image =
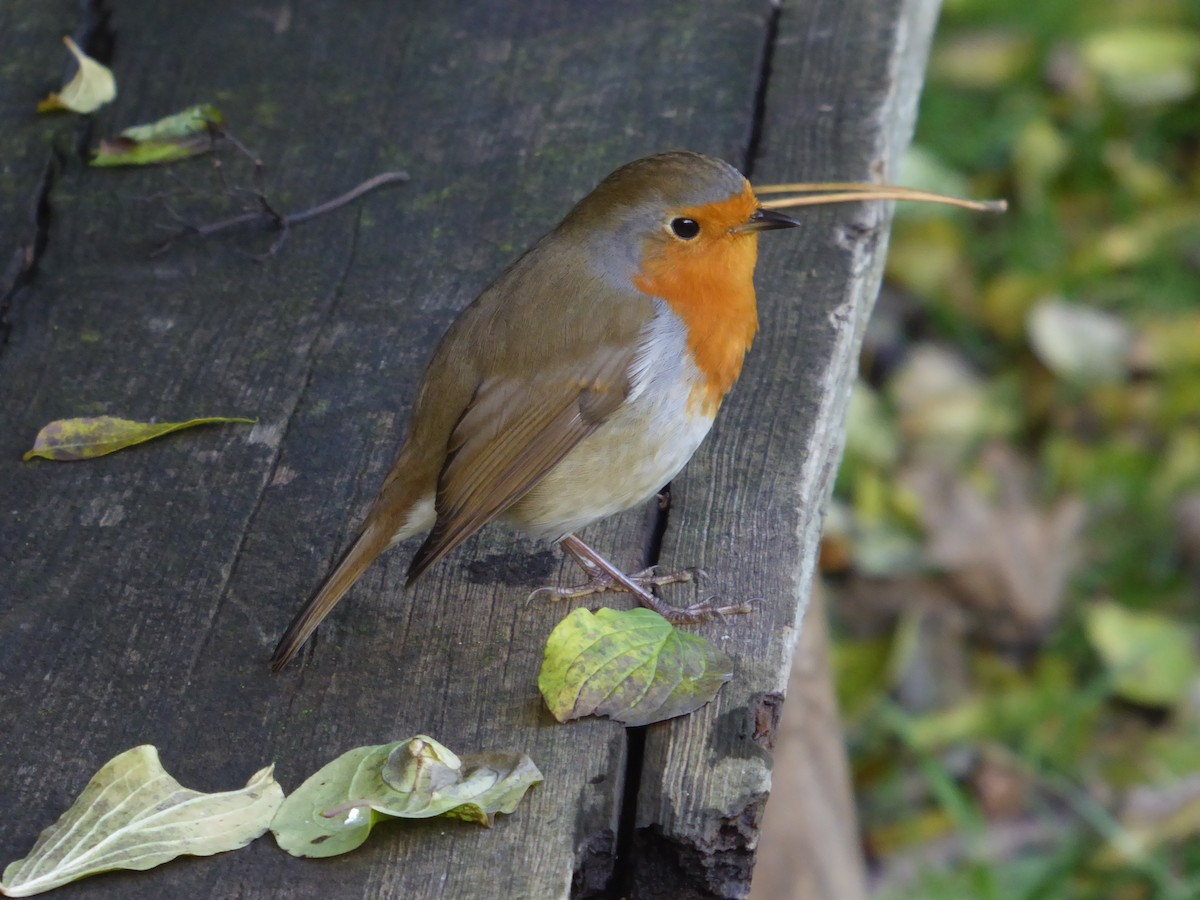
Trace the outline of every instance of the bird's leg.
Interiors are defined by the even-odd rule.
[[[611,577],[605,570],[594,567],[593,562],[574,553],[569,554],[590,577],[587,583],[570,587],[557,587],[547,586],[536,589],[529,597],[546,597],[554,601],[572,600],[604,592],[625,592],[626,588]],[[647,591],[652,587],[697,581],[707,576],[703,569],[692,567],[670,573],[658,574],[659,566],[651,566],[638,572],[626,574],[628,579]]]
[[[547,592],[556,599],[570,599],[608,591],[623,591],[632,594],[641,605],[654,611],[675,624],[690,624],[709,620],[723,615],[750,612],[749,604],[718,606],[709,601],[704,601],[682,609],[669,605],[651,592],[649,586],[692,581],[704,574],[702,570],[694,568],[664,575],[655,575],[656,566],[632,575],[626,574],[573,534],[569,534],[559,541],[560,546],[588,574],[589,582],[585,585],[567,589],[544,588],[534,592],[530,597]]]

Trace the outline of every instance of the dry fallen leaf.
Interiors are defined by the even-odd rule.
[[[922,343],[913,346],[903,364],[890,381],[889,395],[896,408],[901,437],[907,444],[907,454],[914,459],[950,462],[963,459],[986,439],[1004,436],[1015,430],[1015,416],[1009,405],[998,401],[991,393],[988,385],[962,355],[936,344]]]
[[[235,423],[255,424],[255,419],[215,417],[193,419],[185,422],[163,423],[147,423],[107,416],[58,420],[49,423],[40,430],[33,447],[23,455],[23,460],[28,461],[36,457],[60,461],[74,461],[95,458],[180,430],[206,424]]]
[[[1032,348],[1041,361],[1059,377],[1066,381],[1079,384],[1109,383],[1118,381],[1126,376],[1135,335],[1132,328],[1121,319],[1109,313],[1080,304],[1067,303],[1057,299],[1041,301],[1030,313],[1027,324]]]
[[[1079,539],[1085,516],[1085,504],[1077,497],[1065,497],[1046,509],[1035,503],[1024,467],[1013,450],[999,445],[986,453],[985,466],[997,486],[995,498],[988,498],[962,478],[941,467],[929,466],[908,473],[908,483],[922,499],[922,514],[928,537],[928,561],[942,569],[958,595],[974,609],[1018,630],[1014,637],[1029,637],[1028,632],[1040,633],[1059,613],[1079,552]]]
[[[155,746],[141,745],[116,756],[95,774],[73,805],[55,823],[43,831],[28,855],[5,868],[0,892],[12,897],[34,895],[93,874],[118,869],[147,870],[181,855],[205,856],[242,847],[265,833],[272,818],[283,801],[283,791],[272,776],[273,765],[258,771],[241,790],[207,794],[184,788],[162,768]]]
[[[62,110],[88,114],[114,99],[117,93],[114,75],[109,69],[86,55],[69,36],[62,39],[78,62],[79,68],[74,77],[57,93],[52,93],[38,104],[37,111],[41,113]]]

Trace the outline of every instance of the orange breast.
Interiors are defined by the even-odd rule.
[[[712,417],[741,372],[744,359],[757,331],[758,323],[753,275],[757,257],[757,235],[753,233],[732,233],[730,229],[747,222],[758,206],[748,184],[745,193],[720,202],[680,211],[701,224],[701,234],[692,241],[647,242],[640,273],[634,283],[642,292],[664,299],[685,322],[689,333],[688,346],[704,380],[692,391],[690,403],[693,410]]]

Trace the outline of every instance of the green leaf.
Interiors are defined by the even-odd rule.
[[[857,464],[889,469],[896,464],[900,453],[900,444],[895,423],[879,394],[860,378],[855,384],[847,412],[845,457]]]
[[[114,140],[102,140],[90,165],[101,167],[166,163],[205,153],[213,149],[214,141],[225,121],[224,115],[216,107],[209,104],[200,104],[150,124],[127,128]]]
[[[142,745],[116,756],[96,773],[72,807],[53,825],[43,831],[28,856],[7,866],[0,889],[6,896],[31,896],[93,874],[116,869],[147,870],[181,855],[205,856],[243,847],[264,833],[283,800],[283,792],[272,776],[273,765],[258,771],[241,790],[208,795],[184,788],[161,767],[155,746]]]
[[[212,417],[172,423],[147,423],[107,416],[57,420],[49,423],[40,430],[33,447],[22,458],[27,461],[36,457],[61,461],[71,461],[95,458],[180,430],[206,424],[233,423],[254,424],[257,420],[244,418]]]
[[[1200,36],[1183,28],[1145,26],[1133,27],[1123,26],[1093,33],[1081,44],[1081,54],[1085,65],[1100,77],[1114,96],[1128,104],[1138,106],[1181,101],[1195,93],[1197,86],[1197,70],[1200,66]]]
[[[1110,601],[1091,606],[1086,613],[1085,625],[1088,637],[1112,676],[1116,693],[1131,702],[1156,707],[1173,706],[1186,698],[1198,673],[1194,632],[1183,623],[1158,614],[1131,611]]]
[[[542,781],[541,774],[527,755],[492,752],[466,754],[461,758],[428,736],[419,735],[404,741],[357,748],[338,757],[304,782],[281,806],[270,826],[280,847],[295,856],[325,857],[343,854],[363,844],[375,823],[385,818],[426,818],[442,816],[467,820],[489,827],[496,812],[512,813],[530,786]]]
[[[1053,180],[1058,177],[1071,160],[1071,148],[1069,143],[1048,116],[1036,118],[1028,122],[1017,136],[1012,150],[1014,172],[1022,200],[1027,206],[1037,207],[1045,202]]]
[[[846,721],[852,721],[861,717],[893,687],[888,676],[893,657],[893,639],[889,636],[866,639],[841,639],[834,645],[832,659],[839,707]]]
[[[114,76],[109,69],[84,54],[70,37],[64,37],[63,42],[78,62],[79,68],[73,78],[57,93],[52,93],[44,100],[39,103],[37,109],[38,113],[64,110],[88,114],[114,99],[117,93]]]
[[[537,684],[548,706],[560,722],[592,714],[608,716],[626,725],[640,726],[692,712],[712,700],[723,684],[732,678],[732,660],[703,638],[676,630],[663,616],[643,608],[620,611],[603,608],[594,613],[581,608],[568,615],[549,635]]]

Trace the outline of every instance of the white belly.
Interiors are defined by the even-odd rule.
[[[687,351],[686,333],[682,321],[662,302],[635,365],[632,395],[614,415],[570,452],[543,480],[502,516],[510,525],[533,535],[557,539],[590,523],[642,503],[657,492],[683,468],[710,430],[713,420],[692,399],[693,388],[702,378]]]

